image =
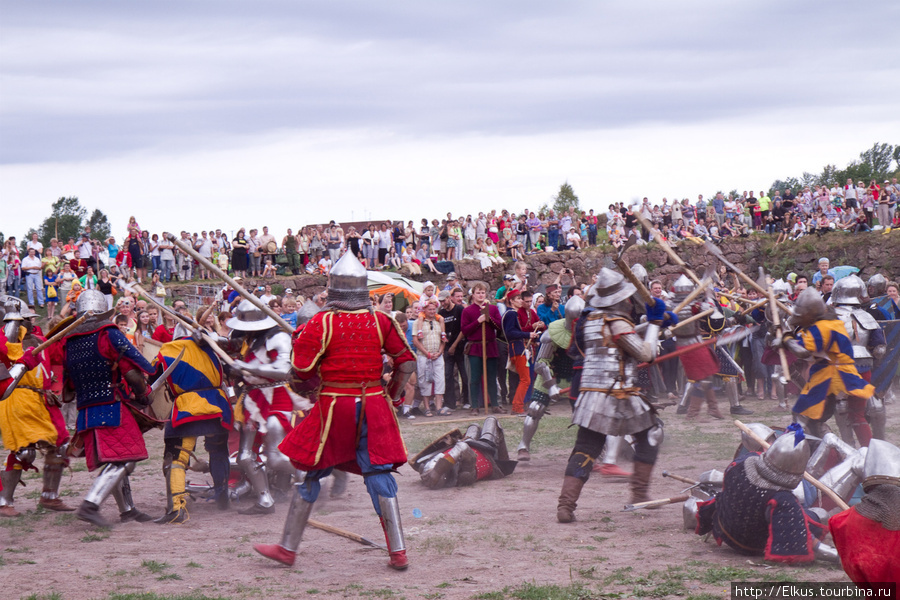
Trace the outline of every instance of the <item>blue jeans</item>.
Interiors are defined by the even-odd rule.
[[[43,283],[41,274],[34,274],[28,273],[26,276],[26,283],[27,301],[29,305],[34,305],[34,295],[36,292],[37,298],[37,302],[39,306],[43,306],[44,302]]]
[[[152,256],[151,259],[151,265],[152,271],[160,271],[161,267],[161,260],[160,256]]]
[[[558,250],[559,233],[558,229],[552,229],[548,231],[548,245],[553,247],[554,251]]]
[[[166,260],[162,260],[162,270],[161,279],[163,279],[167,282],[171,281],[172,276],[175,274],[175,261],[171,259]]]

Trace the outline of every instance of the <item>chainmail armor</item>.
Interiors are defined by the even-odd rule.
[[[803,478],[802,475],[791,474],[774,468],[764,461],[763,456],[750,456],[744,462],[745,466],[745,470],[747,477],[753,485],[765,489],[776,490],[780,489],[791,490],[795,488]]]
[[[330,288],[328,291],[327,302],[325,306],[325,310],[341,310],[352,311],[370,308],[372,305],[367,290],[363,289],[357,290],[339,290]]]
[[[886,529],[890,531],[900,531],[900,487],[892,485],[879,485],[869,490],[856,507],[857,512],[862,516],[880,523]]]

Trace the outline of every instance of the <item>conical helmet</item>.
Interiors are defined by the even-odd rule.
[[[869,278],[867,284],[868,294],[871,299],[885,295],[886,291],[887,281],[883,274],[878,273]]]
[[[247,299],[242,299],[234,311],[232,317],[226,321],[226,326],[234,330],[241,331],[260,331],[269,329],[278,325],[276,321]]]
[[[827,310],[825,303],[820,293],[813,288],[805,288],[798,296],[794,304],[793,313],[788,322],[789,327],[793,329],[797,327],[805,328],[810,326],[823,317]]]
[[[837,281],[834,286],[832,292],[832,303],[835,305],[852,305],[857,306],[861,305],[861,297],[864,297],[866,293],[866,285],[861,278],[855,275],[849,275]]]
[[[686,275],[682,274],[674,282],[671,289],[672,298],[675,302],[679,302],[687,297],[696,287],[694,283]]]
[[[591,306],[598,308],[605,308],[610,307],[631,297],[636,291],[636,287],[624,278],[622,274],[604,266],[596,276],[594,285],[590,288],[588,300]]]
[[[351,250],[347,251],[334,265],[329,276],[327,308],[343,310],[358,310],[371,307],[367,285],[368,279],[366,270]]]
[[[811,453],[809,443],[803,438],[802,429],[799,425],[791,425],[783,436],[778,437],[762,455],[762,460],[758,466],[759,474],[770,482],[792,489],[800,483]]]
[[[760,438],[771,444],[775,439],[775,433],[773,429],[761,423],[750,423],[746,426]],[[741,432],[742,445],[749,451],[754,452],[761,452],[764,448],[759,444],[745,432]]]
[[[109,309],[107,299],[100,291],[93,289],[81,291],[76,304],[76,313],[81,316],[89,312],[94,313],[106,313]]]
[[[872,439],[869,444],[866,458],[863,470],[865,478],[863,482],[864,491],[868,492],[871,487],[884,484],[900,486],[900,448],[883,440]]]

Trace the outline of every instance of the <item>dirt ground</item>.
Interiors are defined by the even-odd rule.
[[[0,519],[0,578],[3,598],[148,599],[193,596],[236,599],[271,598],[603,598],[659,597],[709,599],[729,597],[729,582],[769,580],[848,581],[842,569],[828,566],[788,567],[767,565],[759,558],[750,559],[683,530],[680,504],[654,511],[620,512],[629,499],[627,484],[591,479],[582,493],[575,523],[563,525],[556,522],[556,504],[567,456],[574,439],[574,429],[567,429],[569,408],[558,404],[543,421],[532,448],[532,462],[519,464],[513,476],[468,487],[433,492],[424,488],[412,468],[402,467],[397,479],[411,566],[405,573],[388,569],[386,552],[308,527],[294,568],[279,567],[254,553],[252,543],[278,541],[288,503],[280,501],[273,516],[241,516],[233,509],[225,514],[202,500],[191,504],[189,522],[181,526],[129,523],[101,531],[75,519],[71,513],[48,513],[34,508],[41,483],[32,472],[17,493],[17,508],[27,514],[17,519]],[[663,413],[667,434],[652,481],[651,495],[662,498],[680,494],[684,485],[660,476],[663,469],[689,477],[711,468],[725,468],[740,439],[731,419],[716,421],[705,415],[691,423],[669,409]],[[361,478],[352,475],[345,495],[329,500],[325,487],[312,517],[383,543],[383,536]],[[152,457],[139,465],[132,479],[136,505],[155,516],[163,513],[165,488],[161,473],[162,435],[157,430],[147,435]],[[416,453],[429,441],[461,423],[449,424],[421,417],[401,424],[410,453]],[[67,501],[76,506],[93,479],[80,460],[64,477],[62,489]],[[743,420],[787,426],[790,417],[767,400],[747,404],[758,413]],[[511,454],[521,435],[521,418],[503,418]],[[888,440],[898,440],[900,419],[891,405]],[[112,497],[102,506],[106,518],[117,518]]]

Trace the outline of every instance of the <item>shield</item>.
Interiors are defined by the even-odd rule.
[[[885,354],[880,360],[876,360],[872,372],[871,383],[875,386],[877,394],[882,395],[887,391],[891,384],[893,378],[898,372],[898,365],[900,365],[900,320],[878,321],[884,333],[887,349]]]

